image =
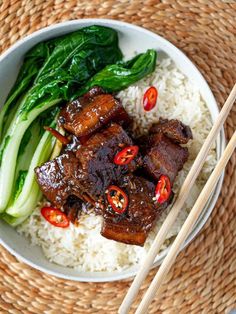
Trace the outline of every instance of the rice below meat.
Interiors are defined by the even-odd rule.
[[[183,169],[179,174],[174,185],[174,191],[178,192],[192,164],[211,128],[212,124],[210,113],[200,94],[197,86],[183,74],[178,69],[170,58],[166,58],[158,61],[156,69],[154,73],[118,94],[125,108],[135,120],[133,132],[137,135],[146,133],[151,124],[158,121],[160,117],[171,119],[172,118],[178,119],[191,127],[193,134],[193,140],[187,144],[190,153],[190,157]],[[79,226],[77,227],[72,224],[67,229],[57,228],[48,223],[40,214],[40,209],[46,201],[40,203],[28,220],[17,228],[18,232],[30,238],[33,245],[37,245],[41,247],[45,255],[50,261],[63,266],[72,267],[81,271],[108,271],[123,270],[139,263],[145,256],[157,232],[167,215],[170,208],[165,211],[153,230],[151,231],[147,240],[143,248],[135,246],[119,243],[105,238],[100,235],[102,217],[92,214],[82,214],[79,221]],[[210,152],[200,175],[196,182],[186,203],[163,245],[162,250],[166,248],[177,234],[186,218],[188,213],[198,196],[203,186],[213,169],[216,163],[216,152],[214,146]],[[143,94],[149,86],[155,86],[159,93],[156,107],[151,112],[145,112],[142,103]]]

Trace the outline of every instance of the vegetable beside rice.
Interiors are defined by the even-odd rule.
[[[127,111],[135,120],[133,132],[137,135],[146,133],[151,124],[158,121],[160,117],[171,119],[173,118],[178,119],[191,127],[193,134],[193,140],[187,145],[189,149],[190,155],[188,162],[185,164],[183,170],[179,173],[174,186],[174,191],[178,192],[192,164],[211,128],[212,124],[210,113],[205,103],[202,98],[196,85],[181,73],[170,58],[165,58],[158,61],[155,72],[119,93],[118,96],[121,100],[123,105]],[[100,235],[102,217],[92,214],[82,214],[80,218],[78,227],[72,224],[66,229],[56,228],[50,224],[41,216],[40,211],[43,203],[40,203],[28,220],[17,228],[18,232],[30,238],[33,245],[39,245],[42,249],[45,255],[50,261],[63,266],[72,267],[81,271],[108,271],[123,270],[139,263],[145,256],[157,232],[167,215],[170,208],[165,211],[157,223],[155,228],[150,233],[144,247],[139,247],[116,242],[105,238]],[[165,249],[177,234],[186,218],[189,211],[193,205],[209,175],[212,171],[216,163],[216,153],[214,146],[210,152],[206,162],[189,196],[187,201],[161,249]],[[145,112],[142,105],[143,94],[149,86],[155,86],[158,90],[159,94],[156,107],[149,112]]]

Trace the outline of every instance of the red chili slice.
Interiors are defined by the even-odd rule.
[[[149,111],[153,109],[155,107],[158,95],[158,93],[157,89],[153,86],[149,87],[151,88],[148,88],[143,97],[143,103],[144,109],[145,111]]]
[[[53,136],[57,138],[61,143],[65,145],[69,144],[70,140],[66,137],[61,134],[56,130],[50,127],[44,126],[44,128],[45,130],[50,132]]]
[[[155,193],[156,198],[157,202],[161,204],[168,200],[169,196],[170,198],[171,190],[171,186],[169,177],[165,175],[161,175],[161,176],[156,186]]]
[[[44,207],[41,209],[41,213],[44,218],[51,224],[57,227],[63,228],[67,228],[69,225],[69,220],[65,214],[66,213],[64,213],[58,209],[51,207]]]
[[[108,187],[107,195],[107,199],[112,208],[115,212],[119,214],[123,214],[127,208],[128,204],[128,197],[124,191],[118,187],[114,185],[112,185]]]
[[[129,146],[127,147],[126,147],[119,152],[118,152],[114,158],[114,163],[118,165],[126,165],[130,163],[136,156],[138,154],[139,148],[138,146]]]

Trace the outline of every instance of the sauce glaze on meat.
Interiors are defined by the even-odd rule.
[[[140,141],[131,138],[125,130],[131,121],[120,101],[111,95],[103,92],[101,88],[95,87],[82,97],[68,104],[62,109],[59,120],[64,129],[72,134],[71,143],[64,148],[61,155],[35,169],[37,182],[46,198],[55,206],[63,210],[72,222],[77,222],[82,202],[92,205],[96,214],[103,215],[103,221],[101,233],[106,238],[133,245],[144,245],[146,238],[164,209],[168,206],[171,198],[163,204],[158,204],[155,198],[155,186],[161,175],[168,175],[172,186],[178,173],[183,167],[188,158],[188,149],[179,144],[186,144],[192,137],[191,129],[178,120],[169,120],[160,118],[160,121],[152,126],[148,136],[142,137],[138,156],[127,165],[115,165],[114,160],[115,155],[124,148],[128,146],[137,145]],[[116,185],[126,193],[129,202],[125,213],[120,215],[114,212],[108,203],[106,193],[109,185]]]
[[[171,119],[171,120],[160,118],[158,123],[153,124],[149,131],[150,134],[163,133],[163,134],[174,142],[180,144],[187,144],[189,140],[193,138],[191,128],[180,121],[175,119]]]
[[[126,175],[120,180],[119,185],[127,194],[129,199],[129,205],[126,214],[121,217],[114,214],[107,206],[103,214],[103,224],[101,234],[105,237],[120,242],[126,243],[128,244],[143,245],[147,237],[148,233],[151,229],[160,215],[162,211],[167,205],[160,206],[153,198],[155,190],[155,184],[142,177],[131,174]]]
[[[167,175],[173,185],[175,179],[178,173],[182,168],[184,164],[187,160],[189,155],[187,147],[183,147],[174,142],[169,138],[162,133],[158,132],[159,133],[153,134],[146,138],[146,143],[147,143],[143,157],[143,167],[148,175],[154,179],[154,180],[158,181],[161,175]]]
[[[80,178],[79,176],[80,184],[83,188],[90,196],[93,200],[101,202],[101,196],[103,196],[107,187],[115,182],[119,181],[122,176],[129,171],[132,172],[136,170],[137,166],[135,161],[133,161],[128,165],[121,167],[115,164],[113,160],[116,154],[120,149],[122,147],[133,145],[133,141],[127,134],[120,125],[113,123],[107,128],[91,136],[89,140],[77,150],[76,155],[79,162]]]
[[[131,120],[121,104],[121,102],[110,94],[105,94],[101,88],[95,87],[82,97],[70,103],[62,109],[59,119],[61,125],[69,132],[77,136],[83,142],[92,134],[100,129],[104,126],[111,122],[118,122],[122,125],[131,123]]]

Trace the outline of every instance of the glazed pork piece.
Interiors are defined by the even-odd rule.
[[[70,195],[75,195],[81,198],[81,191],[76,181],[76,177],[78,177],[78,170],[79,164],[78,160],[73,153],[68,152],[59,156],[53,160],[47,162],[41,166],[35,169],[36,177],[38,183],[43,193],[50,202],[55,206],[59,208],[63,207],[67,200]]]
[[[164,135],[176,143],[180,144],[184,144],[188,143],[189,140],[193,138],[191,128],[180,121],[175,119],[171,119],[171,120],[160,118],[159,122],[155,124],[153,124],[149,131],[149,134],[163,133]]]
[[[142,149],[144,154],[143,161],[143,167],[147,174],[156,181],[158,181],[161,175],[167,175],[169,178],[172,185],[178,173],[183,167],[184,164],[187,160],[189,155],[187,147],[183,147],[178,143],[186,143],[192,138],[192,134],[191,129],[187,126],[183,125],[179,120],[173,120],[161,119],[160,122],[152,126],[150,130],[150,135],[141,139],[144,144]]]
[[[84,142],[88,139],[90,135],[94,133],[111,122],[118,122],[122,125],[128,125],[132,122],[119,100],[115,98],[110,94],[105,94],[101,88],[95,87],[82,97],[78,99],[67,104],[62,110],[60,114],[59,121],[61,126],[69,132],[75,135],[83,142]]]
[[[179,143],[187,143],[192,137],[191,129],[177,120],[167,120],[161,119],[158,123],[152,126],[149,136],[142,137],[140,146],[143,154],[142,166],[153,182],[143,178],[132,175],[126,175],[120,183],[119,187],[123,189],[127,194],[129,201],[127,212],[123,217],[114,217],[109,210],[104,213],[104,220],[101,233],[104,237],[120,242],[137,245],[144,245],[146,239],[149,232],[162,212],[172,200],[173,196],[173,191],[167,201],[162,204],[157,203],[155,199],[155,182],[157,183],[161,175],[165,175],[169,177],[172,186],[178,173],[183,167],[188,158],[188,149],[179,145]]]
[[[69,196],[75,196],[94,205],[102,205],[105,191],[109,184],[117,180],[128,171],[133,172],[136,168],[136,162],[132,161],[129,165],[122,167],[115,165],[113,161],[115,154],[124,147],[132,145],[133,141],[127,134],[119,124],[112,124],[108,128],[96,133],[83,145],[78,148],[76,154],[68,151],[54,159],[35,169],[36,177],[39,185],[43,193],[50,202],[59,208],[63,207]]]
[[[189,154],[188,149],[177,144],[173,142],[167,137],[163,133],[158,133],[150,136],[148,140],[148,144],[146,147],[146,153],[143,158],[143,166],[149,176],[157,182],[161,175],[167,175],[169,178],[172,185],[173,185],[175,179],[178,173],[183,167],[184,163],[187,161]]]
[[[121,179],[119,186],[127,194],[129,201],[127,212],[121,216],[117,215],[110,210],[108,206],[104,212],[103,217],[104,218],[101,233],[104,237],[123,243],[143,246],[147,237],[148,233],[152,228],[162,211],[168,204],[159,205],[155,200],[155,184],[143,178],[132,175],[126,175]]]
[[[80,168],[79,161],[76,157],[72,152],[67,152],[46,163],[39,167],[35,168],[36,179],[44,195],[52,204],[58,208],[63,209],[73,218],[75,209],[72,208],[72,203],[75,208],[76,199],[81,204],[81,200],[85,202],[89,202],[95,206],[95,201],[89,197],[88,193],[81,184],[80,179],[81,173]],[[76,205],[77,208],[80,205]]]
[[[162,119],[156,124],[151,127],[149,136],[143,136],[139,146],[139,153],[128,164],[117,163],[113,160],[125,148],[136,145],[120,124],[113,123],[105,124],[115,118],[127,115],[120,103],[111,95],[102,93],[101,89],[95,88],[78,100],[69,104],[62,111],[60,119],[67,130],[73,133],[70,143],[64,147],[63,154],[35,169],[37,180],[42,192],[51,203],[65,212],[69,220],[76,223],[83,202],[92,205],[95,213],[103,216],[103,222],[101,233],[104,237],[123,243],[143,246],[150,231],[162,212],[172,200],[171,195],[160,205],[155,196],[156,185],[161,175],[168,176],[172,186],[177,175],[188,158],[188,149],[180,145],[192,138],[191,129],[179,121]],[[125,202],[124,213],[115,207],[123,205],[119,197],[123,194]],[[120,189],[121,194],[109,194],[111,186]],[[85,142],[80,142],[81,137],[86,138]],[[119,121],[129,121],[125,118]]]
[[[104,195],[106,188],[113,182],[119,181],[119,180],[125,173],[134,171],[137,167],[136,163],[133,159],[128,165],[120,167],[114,163],[114,157],[121,149],[127,146],[133,145],[133,141],[127,134],[120,125],[114,123],[107,128],[91,136],[89,140],[77,150],[76,157],[78,158],[80,170],[80,183],[88,193],[92,199],[97,200]]]

